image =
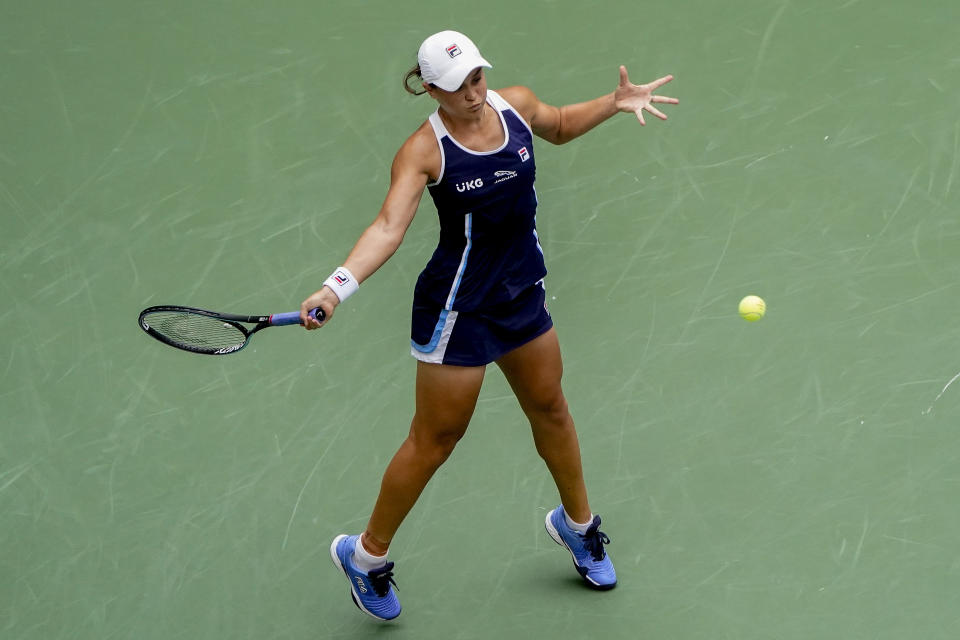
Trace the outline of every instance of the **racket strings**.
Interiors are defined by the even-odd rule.
[[[228,349],[244,343],[247,335],[240,326],[217,318],[183,311],[158,311],[143,317],[149,327],[169,340],[190,348],[207,349]]]

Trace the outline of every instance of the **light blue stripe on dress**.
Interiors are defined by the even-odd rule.
[[[444,308],[440,315],[430,340],[427,344],[421,345],[411,340],[412,348],[421,353],[432,353],[438,346],[444,334],[444,330],[454,303],[458,289],[463,279],[472,245],[472,212],[465,215],[465,231],[466,243],[458,270],[450,291]],[[449,332],[445,335],[449,340]],[[442,346],[445,350],[446,343]],[[457,314],[453,314],[455,320]]]
[[[466,244],[457,273],[444,309],[451,310],[459,287],[462,281],[463,275],[466,269],[468,258],[472,245],[472,212],[465,215],[465,228]]]

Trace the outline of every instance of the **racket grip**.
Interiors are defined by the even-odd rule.
[[[300,324],[300,311],[274,314],[270,316],[270,326],[280,326]],[[325,318],[325,313],[319,306],[309,312],[318,322],[323,322]]]

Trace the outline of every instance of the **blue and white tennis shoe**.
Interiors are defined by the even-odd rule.
[[[547,514],[545,522],[546,529],[551,538],[570,552],[576,569],[590,587],[600,590],[608,590],[614,588],[617,582],[616,573],[610,558],[603,547],[610,542],[606,534],[599,530],[601,520],[599,516],[595,516],[587,531],[581,535],[568,526],[562,504]]]
[[[351,595],[354,602],[362,611],[379,620],[392,620],[400,615],[401,607],[393,588],[396,584],[393,579],[394,562],[387,562],[384,567],[372,570],[368,573],[362,571],[353,564],[353,555],[360,536],[339,535],[335,538],[330,547],[331,559],[346,577],[351,584]]]

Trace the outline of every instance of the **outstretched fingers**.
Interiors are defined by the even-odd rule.
[[[668,74],[668,75],[657,79],[651,82],[647,85],[652,91],[669,82],[675,78],[672,74]],[[623,67],[620,68],[623,69]]]
[[[680,100],[670,97],[657,95],[653,95],[653,91],[674,79],[674,75],[667,75],[651,82],[646,85],[651,94],[650,102],[670,104],[678,104]],[[666,118],[657,112],[658,117]],[[651,109],[651,114],[656,111]]]
[[[617,107],[624,111],[633,111],[641,125],[645,125],[644,110],[662,120],[667,120],[667,115],[657,108],[653,103],[666,104],[678,104],[679,100],[671,97],[655,95],[656,90],[674,79],[672,74],[658,78],[646,84],[636,85],[631,83],[625,65],[619,65],[619,84],[616,94]]]
[[[679,104],[679,100],[675,98],[664,96],[655,95],[651,97],[651,102],[659,103],[674,104]]]
[[[646,108],[647,111],[662,120],[666,120],[667,116],[658,109],[651,105],[647,105]]]
[[[668,116],[652,105],[653,103],[670,104],[678,104],[679,100],[672,97],[656,95],[651,95],[650,99],[650,103],[645,106],[646,110],[662,120],[666,120]],[[651,93],[655,90],[673,79],[672,74],[658,79],[652,82],[647,85]]]

